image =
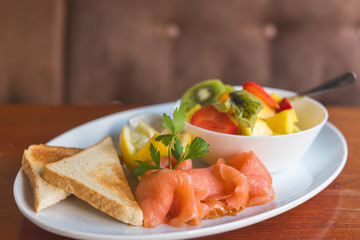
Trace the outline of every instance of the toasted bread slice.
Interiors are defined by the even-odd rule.
[[[52,163],[61,160],[61,159],[72,155],[80,151],[82,149],[49,146],[42,144],[38,145],[32,145],[27,149],[24,152],[22,160],[22,168],[25,173],[29,179],[31,185],[33,189],[34,200],[34,204],[35,212],[39,212],[44,209],[49,207],[64,199],[71,194],[50,184],[42,178],[43,167],[48,163]]]
[[[94,207],[121,221],[137,226],[141,226],[143,219],[143,213],[140,207],[134,198],[120,163],[119,158],[112,141],[110,137],[105,137],[102,141],[88,148],[77,154],[54,163],[48,164],[45,166],[43,174],[44,179],[58,187],[73,194],[79,198],[87,202]]]

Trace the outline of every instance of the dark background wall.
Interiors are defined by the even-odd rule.
[[[197,82],[211,78],[219,78],[229,84],[240,85],[245,81],[251,80],[266,86],[301,91],[347,71],[355,71],[360,77],[360,0],[305,0],[299,1],[277,0],[220,0],[158,0],[154,1],[140,0],[106,0],[102,1],[88,0],[0,0],[0,102],[57,104],[62,103],[109,103],[114,102],[150,104],[177,100],[188,87]],[[325,104],[360,104],[360,81],[353,86],[318,97]]]

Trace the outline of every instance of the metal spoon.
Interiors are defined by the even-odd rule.
[[[348,72],[348,73],[343,74],[327,81],[318,86],[302,92],[298,93],[294,96],[289,97],[289,101],[299,97],[306,96],[310,96],[323,92],[339,87],[341,87],[349,85],[354,83],[356,79],[356,74],[352,72]]]

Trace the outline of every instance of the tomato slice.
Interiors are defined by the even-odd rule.
[[[235,123],[233,123],[225,113],[220,112],[214,107],[210,105],[207,105],[196,111],[191,119],[191,124],[209,130],[222,133],[231,134],[236,134],[237,132],[237,127]]]
[[[263,101],[265,103],[272,107],[274,107],[278,110],[280,106],[279,105],[261,86],[256,83],[251,81],[246,81],[248,82],[243,83],[243,89],[251,93],[256,97]]]

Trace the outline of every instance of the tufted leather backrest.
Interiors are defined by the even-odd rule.
[[[10,1],[0,13],[0,29],[8,28],[17,37],[24,34],[26,43],[14,43],[14,35],[8,34],[4,40],[0,40],[0,51],[6,53],[0,55],[0,100],[4,102],[70,103],[103,103],[116,102],[150,104],[176,100],[190,86],[200,81],[217,77],[229,84],[240,85],[245,81],[251,80],[265,86],[301,91],[347,71],[353,71],[360,74],[360,40],[359,36],[360,14],[360,0],[304,0],[300,1],[278,0],[223,0],[197,0],[189,1],[173,0],[97,1],[93,0],[59,1],[50,2],[37,0],[27,6],[32,12],[20,7],[26,1]],[[360,85],[359,80],[353,87],[340,89],[317,98],[328,104],[360,104]],[[4,50],[7,46],[12,46],[12,51]],[[19,13],[10,15],[11,10]]]

